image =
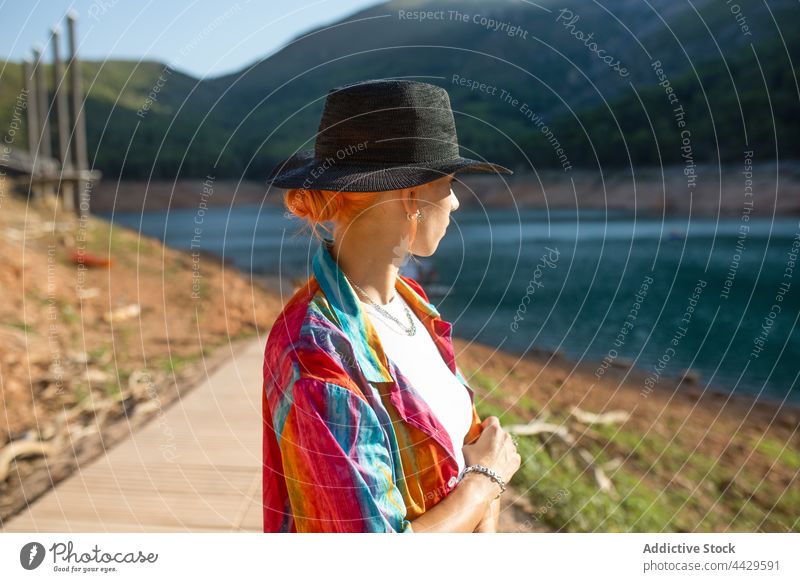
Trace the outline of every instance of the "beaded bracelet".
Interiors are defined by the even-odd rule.
[[[479,464],[476,464],[465,467],[462,471],[458,479],[459,483],[467,473],[471,471],[478,472],[486,475],[494,481],[500,486],[501,490],[494,499],[497,499],[506,489],[505,483],[497,473],[491,469]]]

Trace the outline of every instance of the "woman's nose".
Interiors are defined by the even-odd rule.
[[[459,202],[457,197],[451,188],[452,207],[452,211],[453,211],[457,210],[459,206]]]

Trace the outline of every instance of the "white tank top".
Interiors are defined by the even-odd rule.
[[[448,432],[454,451],[460,473],[465,464],[462,449],[463,443],[472,421],[472,403],[467,390],[448,367],[427,330],[409,306],[409,311],[416,326],[416,333],[412,336],[407,335],[397,324],[362,299],[362,305],[375,328],[385,352],[422,396],[426,403]],[[403,306],[408,304],[396,290],[393,299],[386,305],[380,306],[399,320],[405,328],[409,327],[409,321]]]

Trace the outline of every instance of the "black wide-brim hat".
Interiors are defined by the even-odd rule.
[[[438,86],[413,80],[374,79],[333,88],[326,97],[314,148],[301,151],[280,162],[269,175],[267,182],[278,188],[291,189],[296,188],[359,192],[374,192],[407,188],[426,183],[454,173],[492,173],[513,174],[512,170],[498,164],[471,159],[460,155],[454,118],[447,90]]]

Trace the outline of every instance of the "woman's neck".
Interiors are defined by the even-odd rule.
[[[331,252],[332,256],[351,283],[359,286],[367,293],[372,301],[382,305],[388,304],[394,297],[396,292],[395,287],[399,269],[398,264],[402,258],[397,258],[395,250],[398,246],[390,241],[383,241],[379,239],[354,236],[349,232],[347,237],[335,237]],[[356,289],[354,289],[360,300],[365,301],[363,294]]]

